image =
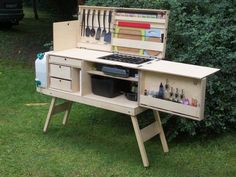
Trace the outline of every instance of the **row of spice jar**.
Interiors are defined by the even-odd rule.
[[[171,101],[182,104],[187,105],[193,106],[196,107],[198,106],[198,102],[196,98],[186,98],[184,93],[184,89],[181,89],[181,92],[179,88],[170,87],[168,83],[168,79],[167,78],[166,83],[164,87],[162,83],[160,83],[158,91],[146,89],[144,91],[144,95],[147,96],[152,96],[152,97],[166,100]]]

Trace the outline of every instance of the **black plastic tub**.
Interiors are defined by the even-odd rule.
[[[93,94],[106,97],[111,98],[115,97],[121,94],[121,89],[120,84],[121,86],[121,81],[117,79],[105,77],[101,76],[93,75],[91,77],[92,90]]]

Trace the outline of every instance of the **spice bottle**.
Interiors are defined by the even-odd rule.
[[[164,99],[168,100],[170,95],[169,92],[169,88],[168,79],[166,79],[165,89],[164,94]]]
[[[180,96],[180,103],[182,103],[183,105],[184,101],[184,96],[185,98],[184,94],[184,90],[182,89]]]
[[[173,101],[173,95],[174,95],[173,91],[173,87],[172,86],[169,94],[169,100],[172,101]]]
[[[176,88],[175,97],[174,95],[174,100],[175,102],[179,102],[179,95],[178,88]]]
[[[157,97],[161,99],[165,98],[164,97],[164,87],[162,83],[161,83],[159,87],[159,89]]]

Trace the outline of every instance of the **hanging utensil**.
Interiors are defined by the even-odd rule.
[[[82,17],[81,28],[81,36],[84,36],[85,30],[85,9],[83,9]]]
[[[108,22],[109,24],[108,33],[105,34],[104,41],[110,43],[111,41],[111,33],[110,28],[112,17],[112,11],[109,11]]]
[[[90,31],[89,24],[89,19],[90,13],[90,9],[88,9],[87,14],[87,22],[86,33],[86,37],[89,37],[90,35],[91,29]]]
[[[95,13],[97,11],[93,10],[92,17],[92,28],[90,32],[90,34],[93,38],[95,35],[94,23],[94,19]]]
[[[106,9],[103,13],[103,30],[101,36],[104,37],[106,33],[105,18],[106,20]]]
[[[98,10],[98,26],[96,35],[95,39],[98,40],[100,40],[101,33],[100,20],[100,10]]]

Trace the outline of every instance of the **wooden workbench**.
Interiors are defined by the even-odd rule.
[[[77,102],[129,115],[131,118],[138,144],[144,167],[150,166],[148,160],[144,144],[146,141],[159,134],[164,152],[169,151],[158,111],[161,111],[196,120],[202,120],[204,117],[206,77],[218,71],[218,69],[161,60],[165,57],[166,34],[168,18],[168,11],[158,10],[117,8],[80,6],[79,20],[66,22],[54,23],[54,50],[45,54],[47,73],[46,71],[47,87],[37,87],[37,91],[41,93],[52,97],[51,103],[44,127],[44,132],[46,132],[52,116],[59,112],[65,112],[63,123],[65,126],[73,102]],[[90,37],[84,37],[81,32],[81,11],[90,9],[113,11],[112,28],[114,30],[118,20],[149,22],[153,27],[161,29],[165,37],[163,42],[144,41],[116,38],[114,34],[111,43],[105,43],[101,40],[97,41]],[[138,101],[130,101],[123,95],[111,98],[96,95],[92,92],[91,79],[91,75],[96,75],[138,83]],[[184,89],[186,97],[197,99],[197,103],[195,106],[182,104],[145,95],[145,90],[159,87],[160,83],[165,83],[167,78],[174,87]],[[141,64],[132,64],[106,60],[99,58],[114,53],[113,49],[117,50],[117,46],[127,48],[127,51],[131,51],[129,48],[141,50],[138,52],[145,50],[154,52],[158,52],[158,56],[150,56],[152,61]],[[93,68],[95,63],[105,64],[112,66],[121,66],[130,69],[134,69],[138,71],[138,77],[131,77],[125,78],[108,75]],[[155,120],[153,123],[142,129],[140,129],[136,116],[147,109],[152,109],[154,114]],[[161,19],[130,17],[120,15],[121,11],[127,12],[144,13],[148,12],[165,14]],[[56,103],[57,97],[68,101],[58,105]]]

